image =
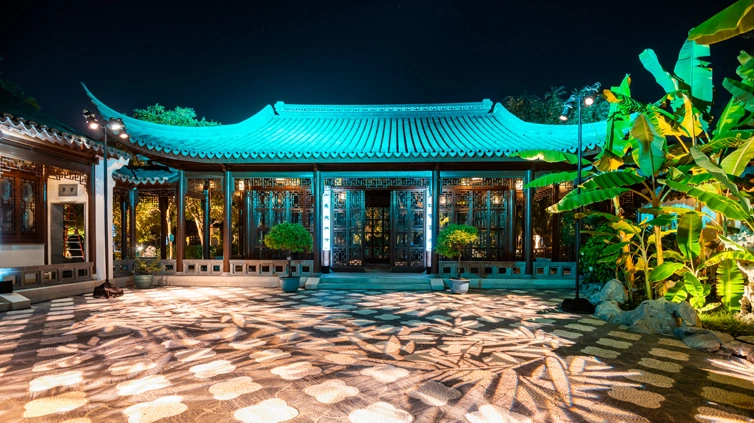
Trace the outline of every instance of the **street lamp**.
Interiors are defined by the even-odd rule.
[[[111,230],[108,217],[108,194],[107,190],[108,180],[107,164],[108,156],[108,146],[107,141],[109,133],[116,135],[121,139],[127,139],[128,137],[125,126],[120,118],[116,119],[112,118],[105,120],[98,119],[94,113],[84,108],[83,112],[87,125],[90,129],[95,130],[102,128],[104,134],[103,151],[103,187],[104,209],[104,243],[105,267],[104,271],[105,275],[105,283],[109,284],[110,259],[109,246],[109,235]]]
[[[578,137],[577,158],[576,195],[580,194],[582,181],[582,104],[588,107],[594,104],[595,98],[599,91],[601,84],[598,82],[580,92],[571,96],[565,103],[563,111],[560,116],[561,121],[566,122],[572,109],[576,106],[578,113]],[[561,309],[568,312],[583,314],[592,314],[594,311],[594,307],[587,299],[579,297],[579,291],[580,283],[579,279],[580,261],[581,231],[582,219],[576,219],[575,238],[575,248],[576,252],[575,267],[576,290],[574,299],[565,299],[561,305]]]

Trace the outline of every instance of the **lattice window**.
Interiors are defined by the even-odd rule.
[[[42,176],[44,165],[37,163],[5,156],[0,156],[0,174],[7,172],[17,171],[32,174],[35,176]]]
[[[430,178],[373,178],[363,177],[341,178],[334,178],[330,177],[324,179],[324,185],[332,187],[352,187],[375,188],[407,187],[420,186],[429,186],[430,182]]]
[[[42,179],[34,173],[30,172],[12,171],[6,170],[0,177],[0,240],[5,243],[22,242],[41,242],[43,231],[39,230],[40,226],[43,222],[42,208],[38,206],[42,200]]]
[[[286,253],[282,251],[273,251],[264,246],[264,238],[272,227],[279,223],[285,222],[300,223],[312,232],[314,228],[314,211],[312,194],[307,190],[253,190],[252,191],[252,207],[251,211],[252,223],[252,259],[284,259]],[[296,259],[309,259],[310,255],[302,255]]]

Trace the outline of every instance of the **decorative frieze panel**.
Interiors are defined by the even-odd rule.
[[[89,185],[88,184],[89,175],[84,173],[62,168],[51,166],[47,166],[47,174],[50,179],[61,180],[63,179],[76,181],[80,183],[85,186]]]
[[[260,177],[261,178],[237,178],[235,182],[236,186],[236,191],[246,191],[254,189],[284,188],[291,187],[311,187],[312,183],[312,178],[272,178],[268,177],[264,178]]]
[[[9,171],[19,171],[33,174],[36,176],[42,176],[44,165],[24,160],[4,156],[0,156],[0,174]]]
[[[329,177],[324,179],[324,185],[332,187],[343,187],[378,188],[403,187],[425,187],[430,185],[430,178],[419,177],[415,178],[379,178],[357,177],[339,178]]]
[[[442,187],[449,187],[507,187],[511,189],[515,186],[516,179],[510,178],[475,177],[465,178],[459,178],[442,178]]]
[[[203,192],[206,186],[211,190],[217,190],[221,189],[222,185],[222,179],[202,178],[189,178],[187,181],[187,187],[188,191],[197,192]]]

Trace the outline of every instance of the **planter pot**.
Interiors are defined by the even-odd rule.
[[[152,288],[153,283],[154,275],[134,275],[134,283],[136,288],[141,289],[147,289]]]
[[[451,292],[455,294],[464,294],[468,292],[470,279],[449,279]]]
[[[287,278],[280,278],[281,282],[281,287],[283,292],[295,292],[299,289],[300,279],[299,277],[293,277]]]

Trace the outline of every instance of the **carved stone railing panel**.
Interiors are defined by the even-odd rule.
[[[461,268],[461,276],[465,278],[524,278],[526,262],[520,261],[462,261],[460,266]],[[534,262],[534,278],[539,279],[574,279],[575,263],[571,262],[552,262],[543,260]],[[458,267],[458,262],[454,261],[439,261],[439,270],[440,276],[445,278],[456,277],[456,270]]]
[[[14,290],[32,288],[76,282],[89,281],[93,279],[93,273],[94,263],[88,262],[82,262],[80,263],[70,263],[50,265],[7,268],[0,268],[0,274],[3,275],[3,281],[12,281]]]

